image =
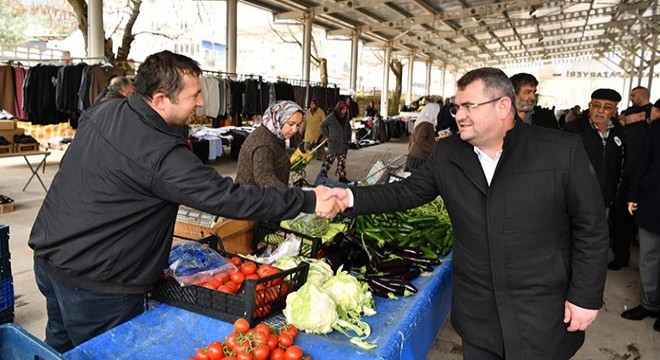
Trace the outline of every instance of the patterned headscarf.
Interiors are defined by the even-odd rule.
[[[339,101],[333,111],[337,120],[342,124],[348,119],[350,113],[350,109],[346,101],[341,100],[343,101]],[[344,117],[341,116],[341,110],[346,108],[346,112]]]
[[[299,105],[294,102],[286,100],[279,101],[269,107],[265,112],[262,118],[262,125],[266,127],[272,134],[276,135],[279,139],[283,139],[281,128],[292,115],[298,112],[304,113],[303,109]]]

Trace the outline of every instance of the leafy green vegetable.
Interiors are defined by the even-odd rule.
[[[375,314],[375,305],[374,300],[367,283],[361,283],[354,277],[340,267],[335,275],[328,280],[323,286],[332,294],[338,305],[347,311],[356,311],[358,314],[363,312],[368,316]]]
[[[324,289],[311,282],[307,282],[295,292],[289,294],[286,299],[286,306],[283,312],[287,322],[294,325],[299,329],[308,333],[321,334],[326,334],[331,332],[336,324],[338,319],[335,302],[331,294]]]
[[[320,237],[327,233],[329,228],[329,223],[328,219],[316,216],[312,214],[302,214],[292,220],[288,221],[289,227],[294,230],[303,234],[314,237]]]

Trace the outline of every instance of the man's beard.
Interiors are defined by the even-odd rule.
[[[536,103],[535,101],[533,102],[528,101],[522,102],[520,100],[516,99],[516,108],[518,111],[527,112],[531,111],[535,105]]]

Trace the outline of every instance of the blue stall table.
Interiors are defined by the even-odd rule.
[[[378,346],[371,350],[363,350],[351,344],[348,338],[336,331],[326,336],[299,333],[294,344],[301,346],[305,353],[315,359],[424,359],[450,310],[452,275],[451,260],[447,259],[442,265],[437,267],[434,272],[413,281],[419,292],[413,296],[392,300],[376,297],[376,315],[362,318],[372,327],[372,334],[366,341],[375,342]],[[138,317],[92,339],[64,354],[64,358],[73,360],[88,359],[133,359],[142,358],[165,359],[185,359],[195,355],[196,349],[205,346],[214,341],[221,341],[234,330],[232,324],[201,315],[165,304],[159,304]],[[280,321],[284,318],[280,315],[266,321],[268,323]]]

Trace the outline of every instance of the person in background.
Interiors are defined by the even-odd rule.
[[[433,152],[437,144],[436,137],[436,129],[437,117],[440,112],[440,106],[436,103],[429,103],[424,108],[415,121],[413,131],[409,139],[408,154],[406,164],[406,171],[413,171],[426,162]]]
[[[329,189],[322,197],[335,196],[343,200],[350,216],[372,213],[388,213],[416,207],[442,196],[451,218],[454,232],[451,322],[463,341],[463,359],[567,359],[573,356],[584,342],[585,331],[596,318],[603,301],[607,259],[608,235],[604,209],[595,176],[578,136],[527,124],[516,120],[515,97],[513,86],[504,72],[494,68],[481,68],[467,72],[457,83],[456,104],[452,110],[461,134],[440,140],[429,162],[405,179],[391,184]]]
[[[347,95],[345,100],[349,110],[348,117],[349,121],[353,120],[355,118],[359,115],[359,106],[357,102],[353,98],[353,93],[352,93],[348,95]]]
[[[220,216],[238,219],[273,221],[294,217],[303,212],[329,217],[344,209],[342,203],[320,200],[321,186],[309,192],[294,187],[286,190],[238,185],[204,164],[187,146],[186,141],[175,128],[188,124],[196,108],[204,105],[200,82],[201,70],[197,62],[185,56],[165,51],[148,56],[138,69],[136,80],[136,95],[122,100],[105,101],[86,110],[75,137],[54,178],[32,228],[28,244],[34,252],[35,278],[40,292],[45,296],[48,319],[46,330],[46,343],[62,353],[144,312],[145,293],[150,290],[168,264],[177,210],[181,204]]]
[[[650,101],[650,92],[646,87],[638,86],[631,90],[629,97],[632,105],[621,114],[619,118],[620,124],[622,127],[639,121],[645,121],[647,124],[651,122],[651,112],[653,105]],[[630,113],[631,108],[642,108],[645,114],[646,115],[640,118],[638,111],[634,112],[635,116],[629,117],[625,113]]]
[[[365,116],[368,117],[375,118],[378,113],[378,109],[377,109],[373,100],[369,100],[368,104],[365,109]]]
[[[349,107],[345,101],[339,101],[335,108],[326,118],[321,125],[321,132],[328,140],[328,151],[322,163],[321,175],[327,177],[329,170],[336,159],[337,163],[336,174],[341,182],[347,183],[350,182],[346,177],[346,160],[347,154],[351,141],[352,132],[349,115],[350,111]]]
[[[303,109],[294,102],[285,100],[271,105],[265,112],[261,121],[261,126],[254,130],[246,139],[242,146],[239,154],[237,172],[235,182],[244,185],[253,185],[261,187],[273,187],[283,189],[288,187],[290,169],[291,165],[286,150],[285,140],[290,138],[298,132],[303,120]]]
[[[598,178],[602,196],[605,207],[609,209],[613,205],[623,170],[624,145],[625,135],[622,127],[614,120],[617,113],[617,106],[622,97],[615,90],[602,88],[594,91],[591,96],[588,115],[567,123],[565,131],[580,135],[585,149]]]
[[[537,91],[538,81],[533,75],[525,73],[518,73],[510,78],[516,93],[516,99],[515,104],[518,116],[525,122],[529,124],[555,129],[560,129],[556,118],[552,111],[536,105],[538,100]]]
[[[608,265],[608,269],[615,271],[628,266],[630,255],[630,245],[637,234],[638,230],[633,218],[628,210],[627,198],[630,185],[642,152],[642,146],[648,127],[646,120],[646,111],[644,107],[638,106],[632,106],[622,112],[622,117],[624,122],[629,122],[623,128],[623,132],[625,136],[625,143],[623,169],[621,181],[611,211],[611,225],[612,247],[614,258]]]
[[[304,135],[305,150],[310,150],[320,142],[321,136],[320,124],[322,123],[325,118],[325,112],[318,107],[316,100],[311,99],[309,103],[309,108],[306,112],[304,121],[299,131]]]
[[[117,98],[126,98],[135,94],[135,87],[132,80],[126,77],[122,76],[117,76],[111,80],[104,97],[100,101]]]
[[[573,106],[566,115],[565,121],[566,123],[567,124],[572,121],[579,119],[581,115],[581,107],[578,105]]]
[[[651,113],[651,123],[645,137],[639,162],[628,195],[628,207],[630,214],[634,216],[639,229],[639,267],[641,287],[640,305],[624,312],[620,315],[627,320],[641,320],[647,317],[658,317],[653,326],[654,330],[660,332],[660,98],[652,106]]]

